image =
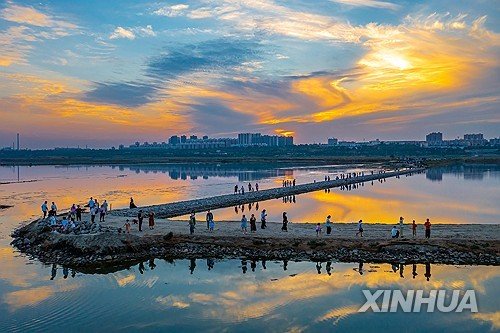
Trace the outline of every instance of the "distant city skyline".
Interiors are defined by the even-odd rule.
[[[449,0],[392,1],[388,0],[321,0],[315,1],[241,0],[190,0],[158,2],[122,0],[118,9],[113,2],[7,0],[0,4],[0,146],[11,146],[17,133],[21,133],[21,146],[35,148],[70,146],[108,147],[135,141],[163,141],[176,132],[223,137],[249,132],[293,136],[296,143],[324,142],[329,136],[351,141],[376,140],[420,140],[431,132],[443,132],[451,139],[466,133],[484,133],[486,138],[500,135],[499,47],[500,43],[498,5],[496,1],[460,2]]]
[[[374,139],[352,140],[330,136],[325,138],[320,142],[304,142],[298,143],[294,141],[294,137],[290,135],[286,136],[282,135],[272,135],[256,132],[258,133],[239,133],[235,136],[217,137],[211,137],[205,134],[200,136],[193,134],[174,134],[167,138],[160,140],[139,140],[132,143],[128,142],[121,142],[115,145],[100,147],[94,147],[85,145],[67,146],[58,145],[44,148],[25,146],[20,146],[20,133],[16,134],[16,141],[12,141],[11,145],[0,145],[0,149],[41,149],[64,148],[121,148],[161,147],[173,147],[191,149],[198,149],[194,146],[206,148],[218,148],[240,146],[253,146],[257,145],[266,146],[285,146],[301,144],[315,144],[348,146],[354,143],[374,145],[385,142],[413,143],[424,144],[429,147],[443,146],[476,146],[484,144],[497,146],[500,145],[500,136],[487,137],[482,133],[464,133],[460,136],[454,137],[449,137],[441,132],[432,132],[427,134],[423,137],[415,140],[399,139],[393,139],[385,140],[378,138]]]

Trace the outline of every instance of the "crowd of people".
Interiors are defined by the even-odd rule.
[[[48,201],[44,201],[41,207],[44,222],[48,218],[48,223],[52,230],[64,233],[69,232],[82,222],[82,214],[85,210],[85,208],[89,208],[89,215],[90,219],[88,222],[92,224],[96,223],[96,216],[99,216],[99,222],[105,222],[105,218],[110,208],[106,199],[102,204],[99,204],[98,200],[91,197],[86,205],[82,207],[78,204],[73,204],[67,213],[64,214],[62,220],[57,220],[57,214],[58,210],[55,202],[52,202],[49,210]]]

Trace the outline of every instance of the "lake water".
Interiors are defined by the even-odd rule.
[[[488,332],[500,329],[500,313],[498,305],[500,281],[498,267],[478,266],[460,267],[440,265],[382,265],[350,263],[273,262],[231,260],[219,261],[203,260],[149,261],[107,274],[85,274],[57,266],[47,266],[16,253],[10,246],[10,232],[21,223],[39,215],[39,207],[43,200],[55,201],[60,208],[67,208],[73,203],[84,203],[90,195],[111,202],[113,208],[126,207],[131,195],[139,205],[145,205],[221,194],[232,193],[235,184],[259,183],[261,189],[281,186],[283,179],[296,179],[298,184],[324,179],[326,174],[333,178],[341,172],[366,171],[371,169],[338,166],[316,167],[296,167],[249,165],[147,165],[115,167],[100,166],[88,167],[69,166],[0,167],[0,203],[15,206],[0,212],[0,331],[39,331],[56,332],[81,330],[88,331],[156,331],[165,330],[188,331],[305,331],[439,331]],[[435,223],[497,223],[500,211],[500,166],[457,166],[429,170],[425,173],[366,184],[350,191],[334,189],[300,195],[290,200],[277,199],[259,203],[259,209],[267,208],[271,220],[279,221],[282,210],[287,212],[292,222],[322,222],[327,214],[331,214],[335,222],[353,222],[361,218],[367,222],[394,223],[402,216],[420,221],[428,217]],[[480,313],[358,313],[357,309],[364,303],[363,289],[447,289],[475,289]],[[232,207],[215,211],[216,220],[237,220],[241,213]],[[257,211],[255,203],[249,210]]]

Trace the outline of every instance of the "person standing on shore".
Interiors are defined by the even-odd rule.
[[[283,219],[282,226],[281,230],[286,232],[288,231],[287,227],[288,223],[287,213],[285,212],[283,212]]]
[[[190,232],[191,235],[194,234],[195,229],[196,221],[195,213],[193,211],[190,216],[189,222]]]
[[[235,185],[234,190],[234,194],[238,194],[238,185]]]
[[[213,218],[212,218],[209,223],[209,232],[213,232],[215,228],[215,223]]]
[[[52,202],[51,207],[51,211],[52,211],[54,216],[58,215],[57,214],[57,207],[55,203],[56,202]]]
[[[149,229],[152,230],[154,229],[155,222],[154,217],[154,212],[150,212],[149,215]]]
[[[79,204],[78,206],[77,204],[76,213],[76,220],[77,222],[81,222],[82,216],[82,209]]]
[[[92,225],[95,221],[95,217],[97,213],[98,209],[96,206],[94,206],[90,209],[91,221]]]
[[[257,231],[256,222],[256,218],[254,214],[251,214],[250,223],[250,229],[252,233],[255,233]]]
[[[402,217],[400,217],[399,222],[400,235],[398,236],[403,237],[404,220],[404,218]]]
[[[95,204],[94,201],[93,197],[90,197],[88,204],[89,210],[93,208]]]
[[[73,204],[70,209],[70,219],[73,223],[75,221],[76,215],[76,206],[77,205]]]
[[[100,215],[100,219],[99,222],[105,222],[106,209],[105,208],[104,203],[103,203],[100,208],[99,211]]]
[[[241,186],[241,194],[244,194],[245,193],[244,186]]]
[[[48,203],[47,201],[43,201],[45,202],[41,205],[41,209],[43,214],[43,218],[44,220],[47,216],[48,210]]]
[[[245,215],[243,215],[241,221],[241,229],[245,235],[247,232],[247,219]]]
[[[358,233],[357,231],[356,236],[360,235],[360,237],[363,237],[363,222],[364,221],[360,220],[358,222]]]
[[[417,225],[414,219],[412,222],[412,230],[413,236],[415,239],[416,235]]]
[[[210,222],[213,221],[214,217],[212,212],[209,209],[206,215],[207,230],[211,229],[210,228]]]
[[[425,224],[424,222],[425,230],[425,237],[426,239],[430,239],[431,229],[431,224],[428,218],[427,217]]]
[[[142,232],[142,227],[144,216],[142,209],[141,211],[140,209],[137,216],[138,218],[138,226],[139,232]]]
[[[255,190],[258,191],[259,191],[259,186],[257,182],[255,185]]]
[[[318,238],[319,234],[320,236],[321,230],[321,224],[319,223],[317,223],[315,230]]]
[[[332,228],[331,217],[329,214],[326,219],[326,224],[325,222],[326,230],[326,234],[329,235],[331,234]]]
[[[266,221],[267,216],[266,209],[263,209],[261,213],[261,229],[265,229],[267,228]]]

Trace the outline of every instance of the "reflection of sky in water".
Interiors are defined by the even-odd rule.
[[[50,166],[20,167],[21,180],[39,180],[29,183],[0,185],[0,201],[16,206],[0,213],[0,219],[5,220],[12,226],[39,213],[39,206],[44,199],[55,200],[60,208],[67,208],[73,203],[85,203],[90,195],[108,200],[114,208],[127,206],[130,196],[134,197],[137,204],[143,205],[232,193],[235,184],[259,183],[261,189],[280,186],[283,179],[297,179],[298,184],[324,179],[325,173],[334,178],[338,173],[347,171],[344,167],[298,168],[265,168],[261,165],[255,167],[232,165],[227,166],[207,165],[183,165],[165,166],[151,165],[126,167],[56,167]],[[361,219],[368,222],[396,223],[402,215],[409,221],[416,219],[420,224],[427,216],[435,223],[497,223],[500,211],[499,202],[500,169],[496,167],[455,167],[446,169],[432,169],[426,173],[398,179],[391,178],[384,182],[367,183],[352,191],[342,191],[336,187],[328,193],[316,192],[295,196],[295,203],[277,199],[259,203],[259,209],[267,209],[270,221],[279,221],[282,212],[287,211],[291,222],[322,222],[329,213],[335,222],[352,222]],[[234,207],[215,211],[215,220],[234,220],[240,218],[241,208],[236,215]],[[16,168],[2,167],[0,171],[0,179],[5,182],[15,180],[17,176]],[[256,204],[251,211],[256,212]],[[245,212],[249,213],[247,204]],[[350,169],[358,171],[363,169]]]
[[[497,267],[463,267],[433,266],[430,281],[425,278],[425,266],[418,265],[416,278],[412,279],[412,265],[404,266],[403,278],[388,265],[363,265],[363,276],[357,272],[358,264],[332,264],[331,276],[326,274],[326,262],[321,265],[322,274],[318,275],[314,263],[289,263],[285,273],[282,263],[269,262],[265,271],[260,261],[252,273],[252,263],[248,260],[246,274],[242,274],[242,263],[238,261],[215,262],[214,269],[208,271],[206,260],[198,260],[193,275],[189,273],[190,261],[178,261],[170,265],[158,259],[152,271],[146,261],[142,275],[139,266],[109,275],[84,275],[79,273],[73,278],[59,266],[55,271],[57,276],[50,281],[51,268],[18,256],[9,245],[11,231],[22,222],[38,215],[41,202],[55,200],[60,208],[67,208],[74,202],[85,203],[90,195],[107,200],[115,207],[127,206],[130,195],[141,205],[231,193],[235,184],[244,181],[259,182],[261,189],[279,186],[284,178],[296,178],[298,183],[322,180],[327,173],[334,178],[337,173],[346,171],[343,167],[301,168],[266,168],[251,166],[190,166],[91,167],[20,167],[20,180],[39,180],[29,183],[0,185],[1,204],[11,204],[15,207],[0,211],[0,311],[0,331],[23,330],[67,331],[75,324],[89,331],[132,329],[148,331],[176,327],[219,331],[222,326],[238,331],[262,329],[266,331],[303,330],[321,331],[330,330],[396,331],[417,330],[487,331],[500,328],[500,314],[497,307],[499,272]],[[322,191],[296,196],[296,203],[285,203],[280,199],[259,203],[259,210],[266,208],[272,221],[279,221],[281,212],[287,210],[291,221],[322,222],[327,214],[332,214],[334,222],[351,222],[360,219],[370,222],[394,223],[402,214],[408,220],[430,218],[436,223],[498,223],[500,172],[499,167],[455,168],[435,169],[423,174],[367,184],[351,192],[332,189],[328,194]],[[471,318],[471,314],[357,314],[356,310],[363,301],[361,289],[366,288],[414,288],[477,289],[480,313]],[[0,167],[0,183],[17,180],[17,168]],[[233,220],[239,217],[232,207],[214,211],[217,220]]]
[[[218,331],[223,327],[238,331],[260,330],[271,331],[322,331],[335,329],[342,331],[362,329],[369,332],[418,330],[439,331],[487,331],[500,328],[497,303],[499,282],[497,267],[459,267],[436,265],[416,265],[414,277],[412,265],[406,265],[402,274],[399,267],[388,264],[364,264],[359,275],[359,264],[330,264],[330,276],[327,272],[327,263],[295,262],[266,262],[264,267],[262,261],[240,260],[215,261],[211,263],[206,260],[178,260],[172,263],[156,260],[133,266],[129,269],[105,275],[85,275],[78,273],[72,278],[72,271],[35,264],[30,269],[35,273],[28,278],[16,276],[20,268],[2,273],[3,300],[0,309],[6,315],[0,322],[0,331],[9,330],[17,323],[19,329],[32,328],[63,331],[78,326],[90,331],[115,331],[128,329],[152,331],[180,326],[186,330]],[[364,303],[363,289],[448,289],[472,289],[476,290],[480,313],[446,313],[390,314],[357,313],[357,309]]]

